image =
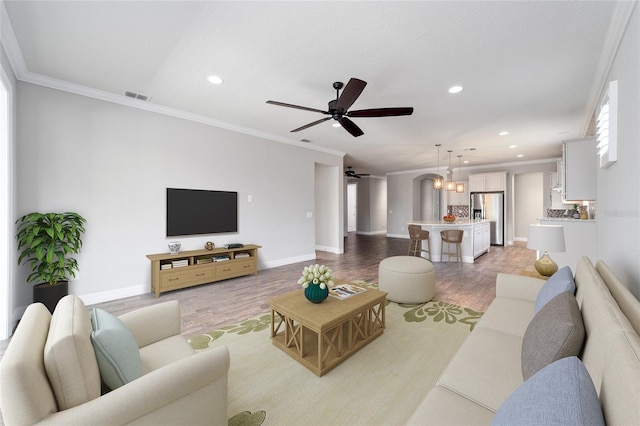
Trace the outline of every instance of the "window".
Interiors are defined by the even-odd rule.
[[[618,83],[617,80],[609,83],[608,89],[599,107],[596,126],[597,144],[597,151],[600,161],[600,168],[607,168],[617,161],[617,107]]]

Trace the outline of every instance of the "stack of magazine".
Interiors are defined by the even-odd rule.
[[[343,300],[363,292],[367,289],[351,284],[341,284],[329,289],[329,295],[338,299]]]

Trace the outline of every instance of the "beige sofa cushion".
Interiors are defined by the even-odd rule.
[[[100,396],[101,382],[94,350],[90,338],[92,330],[88,311],[82,301],[74,295],[68,295],[59,301],[53,314],[44,350],[44,362],[46,371],[60,411],[77,406]]]
[[[486,328],[475,328],[458,351],[438,380],[438,384],[457,393],[491,411],[495,412],[509,395],[523,383],[520,358],[522,347],[522,337]]]
[[[496,297],[490,305],[477,323],[476,328],[488,328],[522,337],[531,321],[534,316],[534,302],[516,298],[506,297]]]
[[[43,359],[43,352],[46,341],[52,315],[42,303],[35,303],[28,306],[14,334],[0,363],[0,406],[3,422],[8,425],[16,424],[33,425],[45,417],[57,411],[57,405],[46,374]]]
[[[585,332],[581,314],[574,296],[568,292],[562,292],[546,303],[529,324],[523,338],[521,361],[523,378],[525,381],[541,369],[559,359],[571,356],[576,356],[580,353],[584,339]]]

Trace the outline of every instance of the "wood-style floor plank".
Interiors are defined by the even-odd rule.
[[[297,281],[304,266],[314,262],[302,262],[260,271],[257,276],[248,276],[161,294],[158,299],[151,293],[90,306],[104,309],[117,315],[160,302],[176,299],[180,301],[182,320],[182,333],[189,338],[212,330],[221,326],[239,321],[258,314],[268,312],[268,298],[298,288]],[[475,264],[435,263],[436,285],[435,299],[457,304],[483,312],[495,297],[495,280],[498,272],[519,274],[524,270],[532,270],[535,259],[535,251],[527,249],[524,243],[517,243],[510,247],[491,247],[490,252],[478,258]],[[367,236],[350,233],[345,240],[345,254],[336,254],[318,251],[316,261],[332,268],[336,279],[348,281],[360,279],[370,282],[378,282],[378,263],[388,256],[407,255],[409,239],[389,238],[383,235]]]

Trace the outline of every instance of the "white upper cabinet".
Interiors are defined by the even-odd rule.
[[[475,174],[469,176],[469,192],[479,192],[502,191],[506,191],[506,172],[495,172],[491,173]]]
[[[597,191],[596,178],[598,167],[598,160],[596,148],[596,141],[595,137],[590,137],[586,138],[578,139],[563,142],[563,162],[564,166],[563,187],[563,200],[570,201],[595,200]]]

